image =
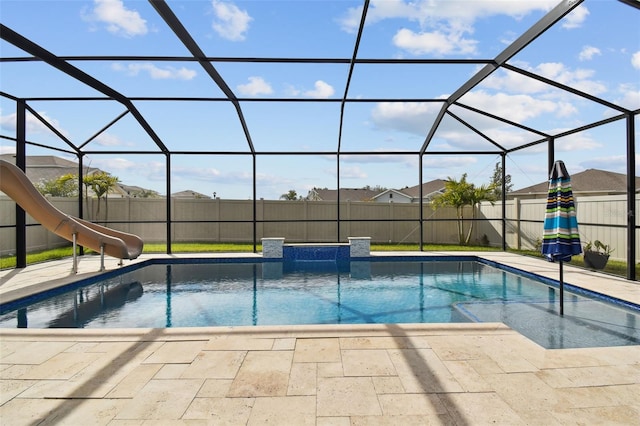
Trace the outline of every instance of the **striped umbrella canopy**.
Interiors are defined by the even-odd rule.
[[[573,255],[582,253],[575,207],[569,174],[563,161],[555,161],[550,176],[549,188],[544,225],[542,252],[550,261],[569,261]]]
[[[542,252],[549,261],[559,261],[560,315],[564,315],[564,294],[563,261],[570,261],[571,257],[582,252],[576,215],[576,211],[570,181],[570,177],[563,162],[555,161],[550,176],[549,189],[544,224]]]

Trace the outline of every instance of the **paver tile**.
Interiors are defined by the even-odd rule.
[[[400,379],[398,376],[373,376],[372,380],[377,394],[389,394],[404,393],[405,391]]]
[[[255,398],[205,398],[197,397],[191,403],[182,417],[183,420],[201,419],[205,419],[216,425],[243,425],[247,423],[253,406],[255,402]]]
[[[339,338],[319,338],[301,339],[297,339],[294,355],[294,362],[315,362],[319,363],[324,362],[341,362]]]
[[[3,404],[19,395],[24,391],[36,383],[38,383],[34,380],[22,380],[4,379],[0,379],[0,406]]]
[[[450,335],[448,336],[428,336],[430,346],[442,361],[457,361],[478,359],[485,355],[480,346],[481,341],[479,336],[456,335]]]
[[[21,399],[17,398],[0,407],[0,414],[3,424],[14,426],[41,425],[107,425],[114,417],[124,402],[124,400],[114,400],[106,399],[84,400],[44,399]]]
[[[282,396],[286,395],[293,355],[293,351],[250,351],[246,356],[231,386],[228,396],[235,397],[276,396]]]
[[[566,377],[573,385],[573,387],[598,386],[634,384],[640,383],[640,370],[630,368],[624,365],[616,365],[614,366],[588,367],[576,368],[567,368],[557,369],[558,372]]]
[[[186,342],[182,341],[167,341],[144,360],[144,363],[158,363],[162,364],[175,363],[191,363],[202,350],[206,346],[207,342],[203,341],[190,341]]]
[[[291,369],[288,386],[287,395],[315,395],[317,386],[317,363],[293,363]]]
[[[568,402],[563,392],[549,386],[534,374],[530,373],[511,373],[513,374],[490,375],[484,377],[499,397],[517,412],[524,411],[543,411],[558,406],[567,406]]]
[[[60,380],[69,379],[82,370],[87,367],[100,358],[100,354],[94,353],[70,352],[61,352],[41,364],[30,369],[22,378],[25,379],[49,379]]]
[[[565,388],[561,390],[563,397],[566,401],[568,407],[577,408],[585,408],[599,406],[620,406],[636,404],[640,404],[640,384],[636,385],[609,386],[601,387],[596,387],[592,386],[584,387]]]
[[[612,407],[593,407],[577,408],[566,410],[555,410],[551,412],[559,421],[563,425],[618,425],[622,426],[637,425],[640,418],[640,411],[630,406],[616,406]]]
[[[318,378],[317,403],[317,416],[347,416],[370,415],[381,415],[382,411],[371,378],[367,377],[345,377],[341,378]]]
[[[316,422],[316,426],[351,426],[351,421],[350,417],[346,417],[317,417]]]
[[[241,351],[235,350],[233,351],[208,351],[200,352],[189,366],[185,368],[181,376],[183,378],[207,378],[230,379],[235,377],[247,353],[246,351]]]
[[[378,350],[367,349],[365,350],[342,350],[342,360],[344,375],[347,376],[396,376],[397,374],[393,364],[386,350],[382,349]]]
[[[408,393],[460,392],[465,391],[462,387],[451,373],[431,349],[404,349],[400,350],[389,350],[389,354],[404,388]]]
[[[316,425],[316,398],[313,396],[291,396],[287,397],[264,397],[256,398],[255,403],[252,409],[247,425],[263,425],[267,424],[280,425]]]
[[[487,382],[470,364],[469,361],[442,361],[445,366],[451,373],[455,379],[462,387],[466,392],[484,392],[493,390]]]
[[[180,378],[184,371],[191,365],[186,363],[184,364],[156,364],[160,367],[159,369],[153,378],[158,379],[169,379]]]
[[[349,349],[396,349],[411,348],[415,347],[413,343],[413,339],[410,337],[398,336],[400,337],[392,336],[364,336],[362,337],[344,337],[340,338],[340,348],[344,350]]]
[[[382,409],[384,415],[426,415],[435,416],[448,413],[446,408],[437,395],[417,394],[386,394],[378,396]]]
[[[143,419],[147,420],[164,419],[180,419],[188,407],[203,384],[204,380],[200,379],[176,379],[172,380],[151,380],[139,391],[133,399],[128,400],[122,409],[116,415],[115,419]]]
[[[161,364],[143,364],[138,366],[127,374],[107,395],[108,398],[132,398],[155,376],[162,366]]]
[[[275,338],[271,350],[294,350],[295,348],[296,343],[296,339],[294,338]]]
[[[228,379],[206,379],[203,385],[198,392],[197,397],[207,398],[224,397],[227,395],[233,381],[234,380]]]
[[[439,395],[439,397],[456,424],[471,425],[484,425],[497,424],[513,426],[521,425],[525,424],[521,417],[506,403],[496,393],[449,393]]]
[[[76,344],[74,341],[42,341],[40,342],[28,342],[18,345],[12,345],[10,351],[4,352],[0,352],[0,362],[4,364],[41,364]],[[9,346],[9,343],[5,343],[5,347]]]
[[[318,377],[343,377],[344,375],[343,366],[341,362],[337,362],[329,363],[322,362],[317,364],[318,373]]]
[[[217,337],[210,339],[202,349],[207,351],[216,350],[271,350],[275,340],[271,338],[256,338],[229,336],[217,336]]]
[[[456,426],[456,425],[448,414],[444,414],[435,416],[419,415],[403,415],[381,416],[351,416],[351,426],[395,426],[399,425],[406,426]]]

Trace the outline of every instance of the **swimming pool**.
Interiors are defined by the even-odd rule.
[[[531,274],[520,274],[479,258],[443,258],[360,261],[258,262],[254,260],[225,259],[192,261],[174,260],[147,262],[140,267],[125,268],[123,273],[111,273],[102,281],[69,288],[43,300],[31,299],[0,306],[0,327],[161,328],[170,327],[312,324],[502,322],[546,348],[559,348],[632,345],[640,344],[640,311],[628,306],[596,300],[570,286],[566,287],[564,316],[559,316],[557,290],[553,284]]]

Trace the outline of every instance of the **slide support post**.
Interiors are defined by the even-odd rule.
[[[100,262],[100,270],[101,272],[105,270],[104,261],[104,244],[101,244],[100,249],[100,257],[101,255]]]
[[[77,274],[78,269],[77,254],[77,234],[75,231],[73,234],[73,257],[72,272],[73,274]]]

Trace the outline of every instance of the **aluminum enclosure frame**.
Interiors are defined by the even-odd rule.
[[[356,64],[473,64],[483,67],[446,99],[410,99],[411,101],[440,103],[441,107],[419,150],[375,152],[380,154],[417,156],[419,165],[420,201],[420,246],[423,246],[423,227],[426,220],[423,216],[422,169],[424,157],[432,155],[500,155],[503,173],[507,175],[505,157],[510,153],[547,143],[549,171],[554,161],[554,141],[559,138],[623,119],[626,123],[627,179],[627,279],[635,280],[636,237],[635,184],[635,120],[640,110],[629,110],[592,94],[584,92],[507,63],[510,58],[523,49],[585,0],[563,0],[554,8],[494,58],[473,60],[431,59],[382,59],[360,58],[358,52],[370,1],[364,0],[355,44],[350,58],[231,58],[207,57],[187,29],[164,0],[149,0],[150,4],[192,56],[59,56],[0,23],[0,37],[32,56],[16,58],[1,57],[0,62],[43,62],[101,93],[105,97],[42,97],[20,98],[10,94],[11,88],[3,88],[0,95],[17,103],[16,164],[24,170],[26,159],[26,145],[39,145],[26,139],[26,111],[30,112],[64,141],[68,149],[48,148],[76,156],[82,172],[84,156],[91,154],[164,154],[167,173],[166,234],[167,252],[171,254],[171,156],[198,153],[193,151],[178,151],[169,149],[135,105],[134,101],[174,102],[182,100],[232,103],[246,140],[248,152],[224,151],[203,151],[202,154],[247,155],[251,157],[253,181],[253,243],[255,252],[257,243],[256,178],[256,163],[259,156],[294,154],[290,152],[259,152],[254,146],[250,128],[244,116],[241,104],[253,102],[331,102],[340,104],[338,135],[335,150],[295,153],[295,155],[332,155],[336,157],[336,187],[340,188],[340,157],[347,155],[365,155],[369,153],[344,151],[342,145],[345,104],[364,102],[404,102],[409,99],[362,99],[349,96],[352,73]],[[616,111],[617,115],[557,134],[550,134],[486,112],[460,102],[461,98],[499,68],[514,72]],[[344,93],[339,99],[243,98],[237,96],[214,66],[212,62],[254,63],[348,64],[349,70],[344,86]],[[197,62],[225,96],[217,98],[128,97],[71,64],[72,61],[97,61],[114,60]],[[109,100],[117,102],[125,109],[122,113],[87,140],[77,145],[66,139],[29,105],[32,101],[58,101]],[[158,151],[95,151],[88,149],[87,144],[127,115],[131,115],[156,145]],[[453,152],[429,152],[429,146],[444,117],[450,117],[489,142],[496,150]],[[530,141],[514,148],[505,148],[451,110],[455,106],[538,135],[539,139]],[[17,267],[26,267],[26,213],[16,205],[16,231]],[[503,181],[502,219],[502,248],[506,251],[506,227],[505,194]],[[336,241],[340,240],[340,197],[338,194],[337,231]],[[637,9],[637,2],[630,0],[618,0]],[[82,201],[78,209],[82,216]],[[639,13],[631,8],[629,13]]]

